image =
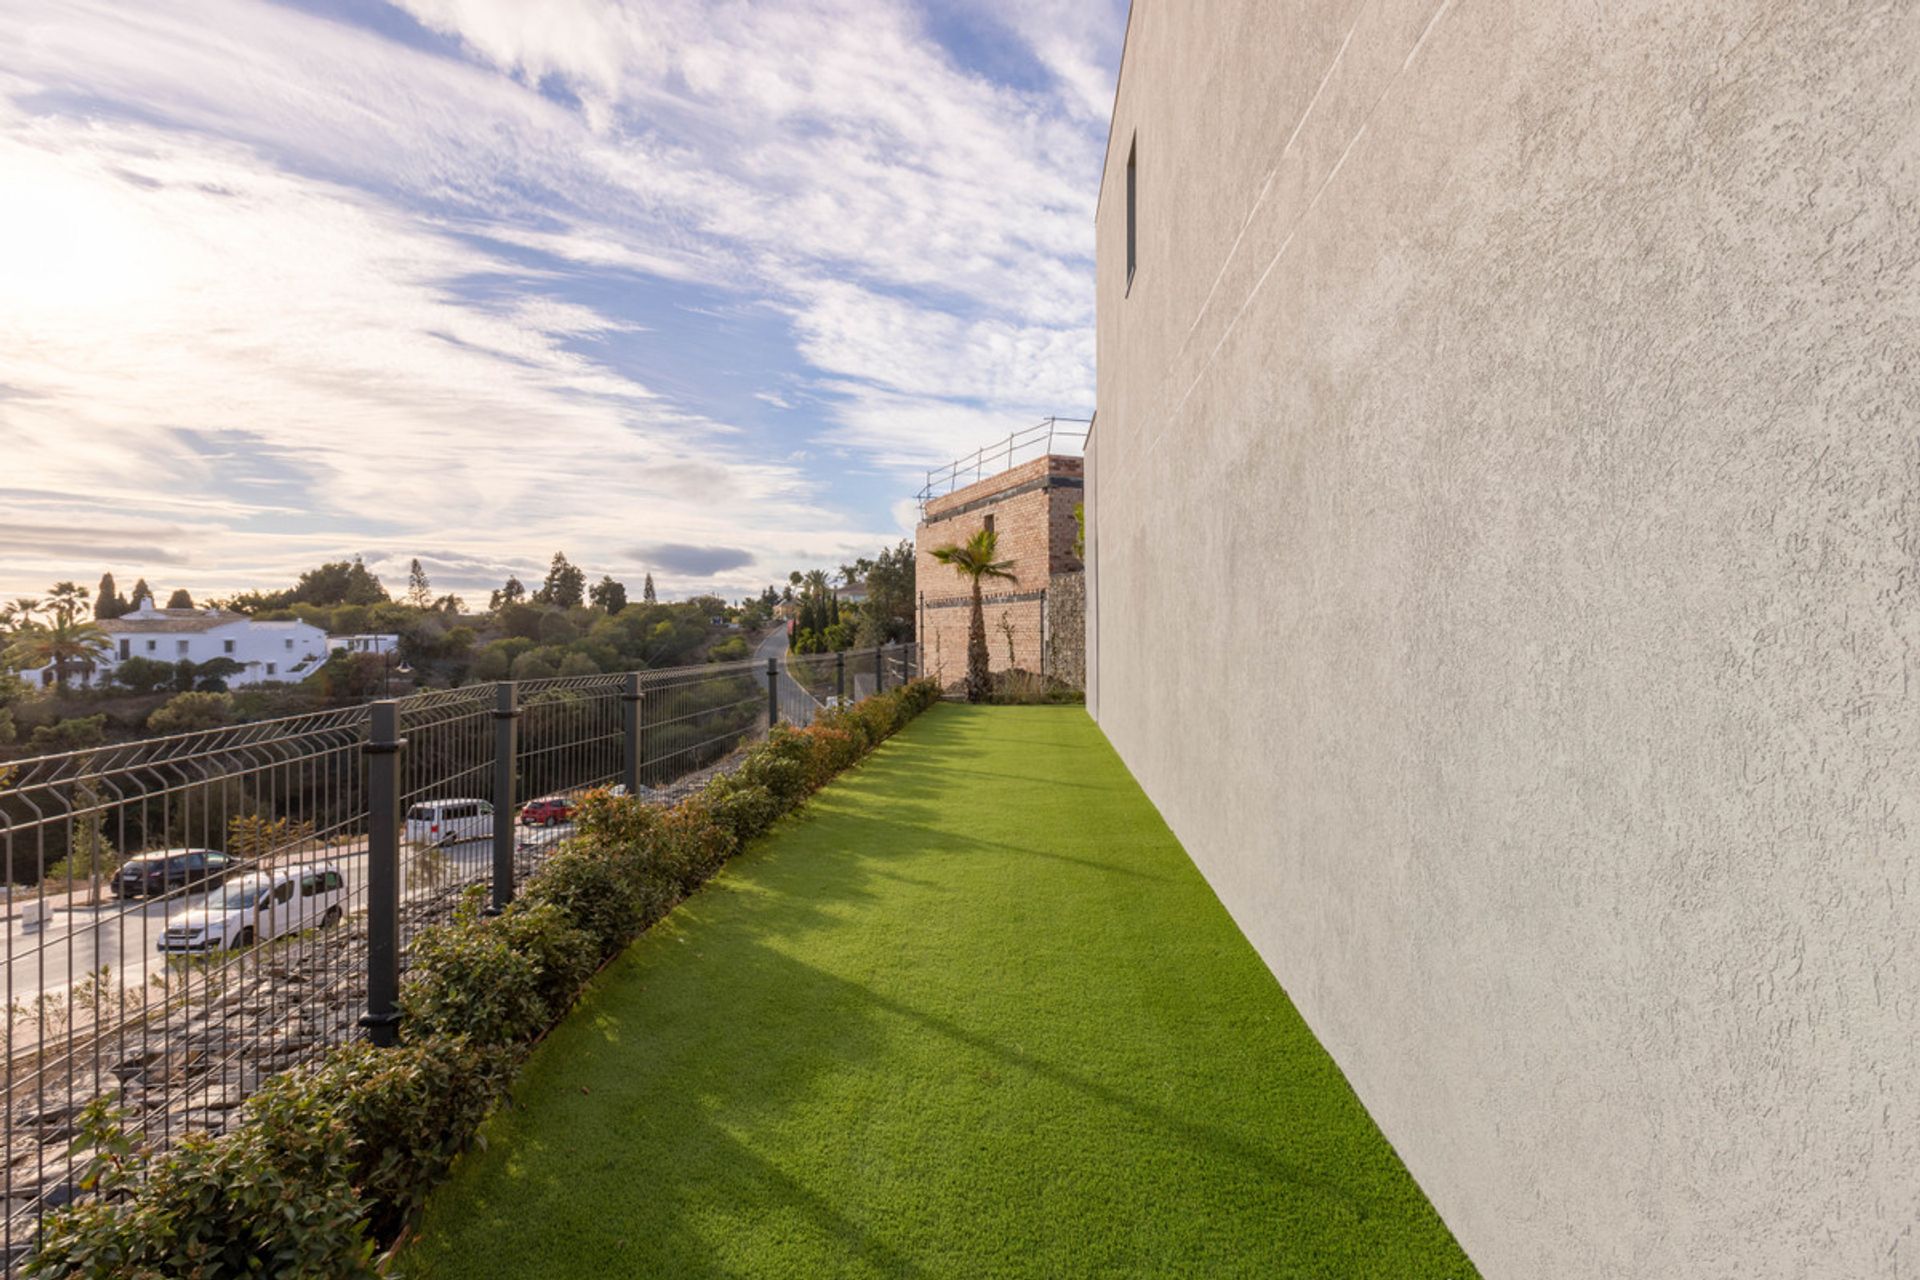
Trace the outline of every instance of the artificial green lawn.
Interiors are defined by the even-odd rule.
[[[1092,722],[1079,708],[937,707],[747,852],[600,976],[586,1001],[539,1047],[486,1140],[435,1195],[400,1270],[415,1277],[1246,1276],[1459,1277],[1474,1271],[1328,1058]]]

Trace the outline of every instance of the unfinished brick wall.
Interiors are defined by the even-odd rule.
[[[1038,672],[1048,666],[1044,597],[1056,573],[1076,573],[1081,567],[1072,550],[1076,527],[1073,511],[1082,498],[1082,459],[1049,454],[929,502],[916,532],[916,575],[920,597],[918,634],[928,672],[950,688],[964,681],[970,593],[968,580],[933,558],[934,548],[965,542],[992,520],[1000,559],[1012,562],[1013,581],[987,581],[986,619],[991,667],[997,671],[1011,667]]]
[[[998,671],[1014,668],[1039,672],[1043,661],[1043,598],[1038,595],[988,595],[982,600],[991,670]],[[929,604],[923,613],[922,652],[927,674],[941,681],[944,688],[953,689],[964,683],[970,610],[966,597],[950,597]]]

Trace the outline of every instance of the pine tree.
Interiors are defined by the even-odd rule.
[[[525,587],[516,576],[509,576],[503,587],[492,592],[489,601],[489,609],[496,612],[507,605],[519,603],[526,599],[527,591]]]
[[[645,576],[643,587],[643,602],[650,605],[657,603],[657,596],[655,587],[650,571]]]
[[[623,584],[605,575],[599,584],[595,585],[589,592],[591,602],[610,615],[619,613],[628,603],[626,589]]]
[[[430,607],[433,599],[429,579],[419,559],[416,557],[411,560],[409,570],[409,583],[406,600],[410,605],[424,610]]]
[[[556,552],[542,588],[534,594],[533,602],[561,608],[576,608],[585,602],[585,573],[572,564],[562,552]]]
[[[193,609],[194,605],[190,594],[186,588],[179,588],[172,593],[166,606],[169,609]]]
[[[150,606],[153,602],[153,591],[143,577],[137,580],[129,596],[130,608],[139,606],[143,600]]]

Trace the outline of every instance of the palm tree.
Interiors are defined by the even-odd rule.
[[[967,655],[966,689],[968,702],[986,701],[990,691],[989,661],[982,595],[982,580],[987,579],[1015,580],[1016,576],[1011,570],[1013,561],[997,561],[997,532],[983,528],[965,543],[937,548],[932,553],[937,561],[951,566],[970,581],[972,598]]]
[[[31,624],[34,616],[42,607],[42,602],[36,598],[20,597],[10,603],[0,607],[0,628],[11,630],[22,630]]]
[[[57,688],[64,694],[73,668],[89,668],[94,660],[111,651],[111,640],[91,619],[84,617],[87,590],[65,582],[55,586],[44,606],[32,601],[35,611],[43,609],[50,617],[46,623],[32,621],[32,611],[19,610],[26,619],[16,630],[3,659],[18,668],[53,666]]]

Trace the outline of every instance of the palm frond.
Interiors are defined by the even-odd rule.
[[[952,566],[959,574],[977,582],[982,579],[1014,579],[1017,575],[1012,572],[1014,560],[997,561],[997,532],[983,529],[961,544],[954,544],[934,549],[932,553],[937,561]]]

